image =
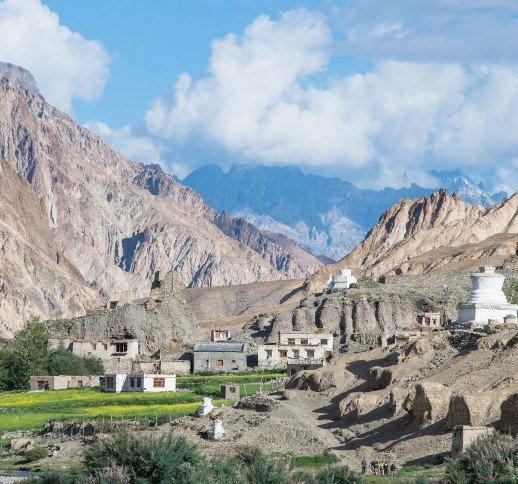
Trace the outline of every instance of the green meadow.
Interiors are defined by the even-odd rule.
[[[265,373],[198,375],[178,377],[177,384],[179,391],[159,393],[121,393],[117,394],[104,392],[98,389],[78,389],[38,392],[12,392],[0,393],[0,432],[19,430],[36,430],[42,428],[47,421],[72,420],[83,421],[95,419],[118,420],[128,419],[145,420],[162,420],[193,414],[204,396],[219,397],[221,385],[227,383],[239,384],[248,395],[272,387],[268,382],[285,375],[281,373],[270,372]],[[212,402],[216,405],[229,403],[217,398]]]

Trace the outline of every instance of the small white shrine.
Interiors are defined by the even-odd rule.
[[[324,290],[333,289],[349,289],[350,285],[357,282],[357,280],[352,274],[351,269],[346,268],[340,270],[339,275],[335,276],[330,275],[325,285],[324,286]]]
[[[487,324],[489,320],[495,320],[502,324],[507,323],[517,317],[518,313],[518,305],[509,304],[505,295],[502,289],[504,284],[505,276],[496,272],[494,267],[490,266],[484,266],[480,268],[480,272],[471,274],[472,285],[473,289],[467,302],[459,305],[458,319],[455,325],[463,325],[472,324],[475,326],[483,326]]]

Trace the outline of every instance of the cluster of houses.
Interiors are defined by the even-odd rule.
[[[55,347],[62,344],[75,355],[99,357],[109,372],[102,376],[32,376],[30,383],[31,390],[75,388],[99,386],[110,392],[147,392],[176,391],[176,374],[227,372],[245,372],[250,367],[247,343],[232,341],[230,330],[218,328],[211,331],[210,342],[195,343],[191,359],[170,359],[165,356],[147,360],[139,357],[139,341],[135,339],[61,340],[50,340],[49,344]],[[301,370],[315,369],[324,366],[335,350],[334,334],[319,332],[286,331],[279,333],[277,342],[257,345],[257,365],[259,369],[286,369],[289,376]],[[471,276],[473,288],[469,300],[459,306],[459,316],[453,328],[471,329],[491,324],[517,324],[518,305],[509,304],[502,289],[505,276],[495,272],[495,267],[485,266]],[[424,332],[441,329],[441,314],[437,312],[425,312],[418,316],[416,328],[399,331],[394,336],[395,343],[419,338]],[[335,277],[330,277],[323,289],[330,291],[348,289],[356,280],[349,269],[344,269]]]

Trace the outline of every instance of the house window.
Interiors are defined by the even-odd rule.
[[[236,364],[236,360],[232,360],[231,364],[232,362],[232,364]]]
[[[82,380],[78,380],[77,384],[78,388],[82,388],[83,386],[83,382]]]
[[[300,355],[300,353],[298,349],[294,350],[293,351],[293,357],[298,358]]]
[[[272,355],[272,350],[266,350],[266,357],[267,359],[271,359]]]
[[[127,353],[128,346],[127,343],[116,343],[116,353]]]
[[[156,388],[165,388],[165,378],[154,378],[153,381],[153,387]]]
[[[321,345],[325,346],[326,345],[328,344],[328,339],[321,339]]]
[[[92,345],[92,349],[95,351],[97,347],[97,344],[95,343],[93,344]]]
[[[135,385],[135,378],[131,377],[130,380],[130,387],[132,387],[132,389]]]
[[[223,359],[218,359],[217,362],[217,367],[223,367],[224,363]]]
[[[114,388],[114,377],[107,377],[106,380],[106,384],[107,388]]]
[[[288,345],[295,345],[295,339],[293,338],[288,338]]]
[[[286,358],[287,356],[287,350],[279,350],[279,354],[280,358]]]
[[[313,350],[307,350],[307,357],[310,358],[314,358],[315,354],[315,351]]]
[[[108,345],[107,344],[103,344],[104,350],[107,350],[108,349]]]
[[[304,338],[306,339],[301,339],[301,345],[308,345],[308,339]]]
[[[142,386],[142,379],[141,377],[137,377],[136,386],[137,388],[141,388]]]

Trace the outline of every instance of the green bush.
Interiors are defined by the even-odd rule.
[[[514,278],[512,279],[507,279],[504,284],[503,290],[510,304],[518,304],[518,278]]]
[[[188,443],[185,438],[174,436],[170,434],[164,437],[143,439],[138,439],[130,434],[120,434],[114,438],[97,443],[85,452],[85,465],[90,476],[98,475],[113,466],[121,467],[130,475],[135,476],[131,482],[161,483],[166,482],[187,482],[188,477],[203,459],[194,446]]]
[[[34,447],[34,448],[27,451],[26,451],[24,455],[26,462],[34,462],[45,458],[48,456],[48,452],[46,448],[42,447]]]
[[[446,476],[449,482],[459,484],[480,482],[505,483],[518,482],[518,440],[508,436],[499,435],[495,433],[478,439],[463,453],[459,455],[456,459],[449,462],[446,471]]]
[[[82,357],[75,355],[62,346],[52,351],[51,350],[48,356],[49,360],[48,365],[48,375],[100,375],[104,374],[104,366],[102,362],[99,358],[91,357]]]
[[[319,471],[315,476],[308,473],[299,473],[297,476],[298,478],[296,482],[307,484],[361,484],[363,481],[363,477],[359,474],[351,470],[346,466],[341,466],[333,467],[329,466]]]

